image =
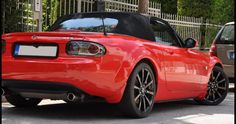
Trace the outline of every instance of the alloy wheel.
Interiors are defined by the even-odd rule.
[[[208,88],[207,93],[205,99],[206,100],[209,102],[215,102],[223,97],[224,97],[224,95],[227,91],[228,87],[227,89],[228,84],[227,86],[227,81],[226,77],[221,73],[223,72],[217,71],[212,71],[209,82],[208,83]]]
[[[136,107],[138,108],[140,112],[145,112],[149,110],[154,102],[155,89],[154,78],[150,73],[148,69],[143,68],[137,73],[136,77],[136,81],[134,85],[134,99]]]

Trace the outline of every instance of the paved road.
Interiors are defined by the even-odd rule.
[[[109,123],[114,124],[121,124],[125,123],[134,124],[139,124],[143,123],[148,124],[234,124],[234,94],[230,92],[224,102],[217,106],[202,106],[197,104],[191,100],[186,100],[182,101],[165,103],[161,103],[155,104],[154,109],[149,117],[142,119],[130,119],[125,117],[117,110],[116,106],[103,103],[90,103],[74,105],[65,104],[63,101],[54,101],[46,100],[42,101],[38,107],[33,109],[22,109],[13,107],[7,103],[2,103],[2,120],[3,124],[66,124],[105,124]]]

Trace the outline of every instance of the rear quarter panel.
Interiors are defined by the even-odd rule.
[[[98,42],[102,44],[106,47],[106,55],[103,57],[107,60],[103,67],[105,68],[109,68],[117,71],[113,72],[115,73],[114,77],[112,77],[114,81],[114,86],[120,87],[120,91],[119,89],[116,95],[115,93],[111,99],[121,99],[127,83],[128,79],[136,65],[143,59],[147,59],[151,62],[154,67],[154,71],[156,75],[155,75],[157,78],[156,82],[158,82],[158,89],[162,89],[165,88],[165,80],[164,71],[161,65],[162,51],[161,53],[160,45],[159,45],[154,42],[152,42],[133,37],[127,36],[108,35],[106,38],[96,39],[88,39],[86,40]]]

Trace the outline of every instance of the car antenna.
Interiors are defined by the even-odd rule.
[[[105,30],[104,18],[102,14],[101,18],[102,16],[102,20],[103,28],[104,36],[107,36],[106,29]]]

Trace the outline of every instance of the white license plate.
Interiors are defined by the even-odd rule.
[[[55,45],[48,45],[42,44],[44,45],[36,44],[17,44],[15,45],[14,56],[16,56],[37,57],[56,57],[57,55],[57,48],[59,48]]]

